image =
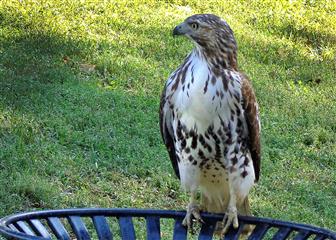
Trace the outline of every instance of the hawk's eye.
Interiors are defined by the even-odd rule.
[[[197,23],[191,23],[191,26],[193,30],[197,30],[199,26],[198,25]]]

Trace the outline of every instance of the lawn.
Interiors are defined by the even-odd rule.
[[[239,66],[252,80],[261,109],[262,131],[262,163],[261,178],[250,196],[253,215],[307,223],[336,230],[336,6],[334,1],[294,0],[219,1],[149,0],[82,1],[64,0],[36,1],[32,0],[7,0],[0,3],[0,216],[22,211],[37,209],[81,207],[127,207],[173,209],[184,209],[188,198],[180,189],[159,133],[158,114],[160,94],[167,77],[183,60],[193,46],[186,38],[172,38],[172,28],[194,13],[214,13],[226,19],[233,29],[239,46]]]

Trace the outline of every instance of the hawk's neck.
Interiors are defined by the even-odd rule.
[[[195,47],[193,51],[196,55],[205,60],[211,69],[215,74],[221,70],[222,69],[234,70],[236,71],[238,70],[237,59],[237,54],[235,48],[231,49],[225,48],[220,48],[214,49]]]

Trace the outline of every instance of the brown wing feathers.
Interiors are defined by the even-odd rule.
[[[258,107],[253,89],[251,84],[249,80],[246,76],[242,74],[242,80],[243,78],[242,87],[242,93],[244,101],[244,106],[246,121],[248,126],[249,138],[249,148],[250,150],[254,168],[256,181],[260,180],[259,179],[260,171],[260,129],[259,116]]]
[[[160,127],[161,135],[165,144],[174,170],[177,177],[180,178],[178,166],[177,156],[175,151],[174,140],[173,142],[174,137],[170,135],[168,128],[170,127],[166,124],[171,124],[171,122],[167,122],[164,110],[165,102],[165,97],[166,89],[164,89],[161,96],[160,107]]]

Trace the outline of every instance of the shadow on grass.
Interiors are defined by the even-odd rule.
[[[3,50],[0,56],[1,76],[1,95],[4,96],[3,101],[7,101],[7,105],[13,105],[19,108],[25,105],[21,101],[26,96],[34,94],[41,94],[40,98],[43,98],[45,88],[49,88],[54,84],[61,84],[67,81],[74,79],[74,74],[72,70],[64,64],[63,57],[69,55],[80,55],[83,48],[82,43],[65,39],[61,36],[51,33],[36,32],[28,29],[16,29],[9,26],[1,26],[9,29],[7,33],[10,36],[5,36],[0,42],[0,46]],[[17,35],[11,36],[11,32],[19,32]]]

